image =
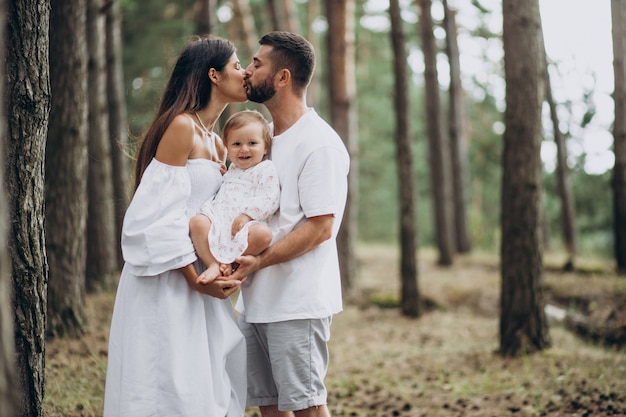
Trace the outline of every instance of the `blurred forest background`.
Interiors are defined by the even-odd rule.
[[[358,235],[363,242],[398,242],[398,178],[396,174],[393,103],[394,72],[389,23],[378,23],[388,18],[386,2],[359,0],[355,7],[356,89],[355,102],[358,124],[360,198],[359,202]],[[504,84],[502,54],[493,54],[493,50],[501,50],[501,32],[493,32],[491,21],[502,13],[499,2],[468,2],[462,8],[474,17],[471,27],[459,27],[459,37],[472,38],[483,54],[482,70],[472,69],[474,73],[485,72],[487,76],[462,79],[467,93],[468,136],[468,212],[472,244],[478,250],[497,252],[499,241],[500,191],[503,118],[502,97],[495,86]],[[174,59],[181,47],[196,30],[195,0],[136,2],[122,1],[125,85],[131,136],[137,137],[150,120]],[[430,183],[423,92],[423,60],[417,22],[418,7],[412,2],[401,2],[409,54],[411,139],[414,149],[419,245],[433,246],[435,238]],[[610,170],[598,174],[585,172],[585,152],[568,159],[576,211],[576,221],[581,254],[611,259],[613,254]],[[320,8],[315,11],[321,14],[311,17],[310,2],[295,1],[298,31],[308,36],[317,46],[319,95],[308,100],[329,121],[329,103],[326,90],[328,68],[323,41],[328,26]],[[551,171],[544,170],[546,227],[546,240],[553,249],[562,248],[560,200],[554,168],[555,161],[550,162]],[[594,92],[592,87],[581,96],[578,103],[567,102],[557,103],[563,124],[580,134],[595,115]],[[238,33],[240,26],[229,2],[216,9],[217,33],[234,41],[239,49],[238,54],[243,64],[250,63],[250,54]],[[273,28],[266,0],[249,0],[256,30],[255,37]],[[545,141],[554,141],[548,113],[546,113]],[[445,55],[444,32],[437,30],[439,54]],[[441,84],[442,109],[447,107],[447,85]],[[443,14],[440,3],[434,2],[433,13],[442,20]],[[567,142],[578,143],[583,139],[565,132]],[[573,113],[573,105],[586,107],[586,111]],[[446,80],[444,63],[441,79]],[[256,107],[253,102],[242,107]],[[491,4],[492,9],[480,3]],[[312,28],[306,26],[312,19]],[[448,61],[444,55],[440,61]],[[558,70],[558,62],[552,64]]]
[[[378,271],[376,278],[394,280],[391,304],[404,318],[420,316],[430,302],[420,291],[430,287],[419,282],[418,248],[429,252],[444,281],[453,285],[470,278],[471,291],[437,288],[452,305],[467,295],[479,304],[488,292],[489,319],[499,315],[500,354],[519,357],[551,346],[547,323],[543,255],[557,254],[556,270],[576,274],[573,285],[561,285],[564,293],[585,282],[580,294],[549,294],[567,305],[608,306],[592,324],[583,316],[580,323],[622,341],[626,340],[622,274],[626,265],[626,2],[611,0],[615,79],[615,124],[604,126],[603,137],[613,136],[613,164],[591,170],[584,142],[598,132],[595,73],[582,74],[589,81],[577,86],[578,96],[558,94],[568,73],[579,70],[546,55],[538,3],[551,0],[307,0],[0,0],[4,70],[1,91],[6,98],[0,117],[4,146],[6,195],[0,201],[0,416],[42,416],[45,379],[46,342],[73,340],[88,346],[85,358],[106,357],[106,326],[122,262],[119,244],[121,222],[131,194],[132,156],[143,130],[149,124],[180,48],[195,34],[212,33],[234,41],[243,66],[250,62],[261,34],[275,29],[299,32],[312,42],[318,54],[316,75],[309,90],[308,102],[339,132],[351,154],[350,195],[338,243],[347,304],[359,304],[358,291],[377,269],[366,263],[391,250],[381,263],[394,265],[393,274]],[[97,316],[87,298],[104,307],[96,323],[98,340],[89,342],[89,319]],[[481,255],[490,257],[489,266],[468,275],[474,264],[461,256],[471,253],[484,268]],[[610,284],[575,279],[599,272],[600,280],[609,275]],[[603,266],[590,272],[582,258],[593,258]],[[229,107],[226,112],[263,107],[248,103]],[[95,395],[100,396],[102,369],[97,368]],[[623,364],[611,355],[607,367]],[[55,345],[54,355],[72,345]],[[386,287],[378,281],[369,288]],[[574,364],[576,355],[564,354]],[[476,283],[487,273],[485,284]]]

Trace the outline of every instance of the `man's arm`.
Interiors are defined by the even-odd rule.
[[[269,247],[257,257],[251,255],[238,257],[235,261],[240,265],[234,273],[228,277],[233,280],[240,280],[258,270],[268,266],[288,261],[302,255],[321,244],[332,237],[332,230],[334,219],[333,214],[308,218],[306,222],[286,235],[285,237]]]

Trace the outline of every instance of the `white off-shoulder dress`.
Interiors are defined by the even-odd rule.
[[[230,301],[218,299],[192,290],[178,268],[194,262],[200,269],[189,234],[188,222],[206,200],[216,193],[222,182],[219,164],[205,159],[189,160],[185,167],[170,166],[153,159],[147,168],[125,216],[122,235],[122,247],[125,263],[118,287],[110,332],[104,407],[104,417],[240,417],[244,415],[246,394],[245,343],[236,323]]]

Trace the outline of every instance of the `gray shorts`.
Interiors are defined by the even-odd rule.
[[[331,318],[295,320],[271,323],[246,323],[244,317],[240,315],[239,324],[247,343],[247,368],[248,383],[247,406],[261,406],[278,405],[279,411],[295,411],[326,404],[327,392],[324,384],[329,358],[327,343],[330,337]]]

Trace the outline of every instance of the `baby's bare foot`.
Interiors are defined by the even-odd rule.
[[[197,282],[203,284],[207,284],[220,277],[221,273],[220,266],[217,264],[212,264],[207,267],[207,269],[200,274],[197,279]]]
[[[234,271],[231,265],[232,264],[220,264],[220,270],[222,275],[226,277],[231,275]]]

